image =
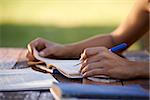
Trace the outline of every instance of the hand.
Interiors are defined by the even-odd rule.
[[[81,54],[81,59],[83,62],[81,67],[81,71],[80,69],[82,76],[83,74],[83,77],[95,76],[100,75],[105,75],[113,78],[124,79],[134,78],[136,75],[136,68],[134,67],[137,67],[132,65],[134,65],[133,62],[129,61],[128,60],[121,57],[112,52],[110,52],[107,48],[103,47],[95,47],[93,48],[89,48],[85,49],[82,55]]]
[[[65,57],[66,55],[65,56],[66,48],[64,46],[56,43],[50,42],[46,40],[41,38],[38,38],[32,41],[28,44],[28,50],[27,55],[26,55],[29,60],[32,61],[36,60],[34,57],[33,52],[33,48],[34,48],[38,51],[40,56],[44,57],[59,58]]]

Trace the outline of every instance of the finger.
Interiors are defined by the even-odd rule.
[[[54,50],[51,46],[51,48],[46,48],[39,52],[39,55],[43,57],[47,57],[53,55],[54,54]]]
[[[86,49],[85,49],[83,53],[82,52],[80,60],[82,61],[86,59],[90,56],[94,55],[98,53],[96,49],[92,48],[88,48]]]
[[[28,51],[27,50],[26,56],[29,61],[36,61],[36,58]]]
[[[104,63],[99,61],[102,61],[103,59],[103,61],[107,59],[108,57],[108,56],[107,52],[103,51],[105,52],[102,52],[96,55],[90,57],[84,60],[82,64],[81,65],[80,71],[81,70],[86,66],[91,63],[98,62],[100,62],[100,64]]]
[[[37,49],[36,50],[40,51],[46,47],[46,41],[42,39],[37,39],[39,40],[35,41],[35,45],[33,46]]]
[[[89,48],[85,49],[80,59],[80,60],[84,60],[88,57],[98,54],[100,52],[102,52],[108,50],[107,48],[103,47],[95,47],[93,48]]]
[[[82,75],[84,76],[82,77],[89,77],[97,75],[104,75],[108,76],[107,70],[103,69],[94,69],[89,71],[88,71]]]
[[[87,65],[85,62],[82,62],[82,64],[80,68],[80,72],[81,72],[83,68]]]
[[[45,44],[44,40],[40,39],[37,39],[28,44],[28,49],[32,54],[33,52],[33,48],[34,48],[39,51],[43,49],[44,47],[45,49]]]
[[[78,60],[82,61],[87,58],[85,54],[84,55],[84,51],[81,55],[80,59]]]
[[[28,52],[26,53],[33,53],[33,49],[31,48],[34,48],[30,46],[32,45],[28,44],[27,47],[28,48]]]
[[[83,74],[88,71],[96,69],[103,69],[105,67],[101,65],[101,62],[96,62],[94,63],[89,64],[82,69],[81,72]]]
[[[92,56],[91,56],[84,60],[85,64],[93,63],[96,62],[101,61],[104,57],[102,56],[105,56],[103,52],[103,54],[100,53]]]

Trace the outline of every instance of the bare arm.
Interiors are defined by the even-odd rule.
[[[129,45],[133,44],[133,43],[141,37],[144,33],[148,31],[149,25],[148,27],[149,21],[149,12],[150,10],[148,6],[150,1],[146,0],[137,0],[137,2],[135,3],[133,8],[129,14],[126,20],[120,24],[120,26],[115,30],[112,33],[104,35],[99,35],[76,43],[64,45],[59,44],[51,42],[45,40],[40,38],[35,40],[30,43],[29,42],[28,48],[30,48],[32,49],[28,52],[27,56],[30,60],[34,59],[33,57],[32,48],[36,48],[40,53],[41,56],[45,57],[64,58],[78,58],[83,51],[85,49],[91,47],[96,47],[101,46],[105,47],[110,48],[115,45],[125,42]]]
[[[83,52],[82,56],[84,56],[88,58],[84,59],[81,67],[81,72],[83,75],[85,77],[97,75],[106,75],[115,78],[126,79],[139,77],[144,78],[148,78],[149,76],[149,62],[130,61],[119,56],[114,53],[110,52],[109,52],[108,48],[110,48],[115,45],[125,42],[129,45],[133,44],[136,41],[149,30],[149,12],[150,10],[148,6],[150,1],[146,0],[137,0],[132,10],[125,21],[114,31],[110,34],[104,35],[99,35],[80,42],[66,45],[63,45],[47,41],[41,38],[33,41],[28,45],[28,52],[27,56],[30,60],[34,60],[33,52],[32,49],[35,48],[39,51],[40,56],[53,58],[51,57],[60,58],[68,58],[79,57],[82,52]],[[93,47],[94,48],[89,48],[89,47]]]
[[[146,0],[137,0],[137,1],[134,5],[134,6],[128,16],[126,20],[120,24],[120,25],[115,31],[110,34],[106,35],[99,35],[88,39],[74,44],[65,45],[68,49],[68,51],[76,50],[74,52],[70,52],[71,55],[73,56],[77,56],[77,57],[82,53],[85,48],[92,47],[103,46],[109,48],[110,48],[115,45],[119,44],[123,42],[125,42],[129,45],[131,45],[136,41],[143,35],[148,31],[149,25],[149,19],[148,2],[150,1]]]
[[[81,60],[83,61],[80,71],[83,76],[86,77],[98,75],[105,75],[114,78],[123,79],[140,78],[149,78],[149,62],[137,61],[130,61],[127,59],[125,59],[112,52],[110,52],[107,48],[103,47],[95,47],[93,48],[89,48],[85,49],[82,55],[82,56]]]
[[[136,41],[143,35],[148,31],[149,27],[149,17],[148,4],[148,0],[136,0],[137,2],[135,3],[133,8],[129,14],[126,20],[112,33],[112,35],[114,39],[115,43],[126,42],[130,45],[134,43]]]

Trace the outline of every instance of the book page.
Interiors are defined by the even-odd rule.
[[[79,65],[75,66],[75,65],[80,63],[80,61],[78,60],[57,60],[46,58],[39,56],[37,51],[34,49],[34,54],[35,58],[46,63],[48,65],[46,66],[51,65],[52,65],[56,67],[56,69],[57,69],[65,76],[69,78],[82,78],[82,76],[79,71],[80,71],[80,69],[81,65]],[[100,75],[96,75],[98,76],[90,77],[88,78],[93,81],[108,82],[112,82],[112,78],[111,80],[108,76]],[[117,80],[113,80],[113,82],[115,81],[119,81]],[[105,79],[106,77],[106,81]]]
[[[66,75],[64,76],[70,77],[74,75],[77,75],[75,76],[77,77],[74,76],[74,78],[78,78],[79,76],[81,79],[81,76],[79,72],[80,68],[80,65],[76,66],[75,65],[81,62],[78,60],[57,60],[46,58],[44,58],[38,55],[38,53],[34,48],[34,55],[36,58],[37,59],[44,62],[48,65],[52,65],[56,67],[56,69],[57,69],[61,72],[63,72],[61,73]],[[69,75],[71,76],[68,76]]]
[[[25,90],[34,90],[49,89],[51,86],[52,82],[57,82],[57,81],[51,74],[47,74],[32,70],[31,68],[28,68],[24,69],[10,69],[0,70],[0,91],[8,91]]]

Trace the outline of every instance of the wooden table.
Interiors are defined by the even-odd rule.
[[[21,92],[0,92],[0,100],[53,100],[53,98],[50,92],[48,91],[23,91]],[[101,82],[94,82],[85,78],[83,79],[69,79],[61,75],[57,74],[58,75],[54,75],[55,78],[62,82],[72,82],[86,84],[95,84],[102,85],[100,84],[113,85],[123,85],[121,86],[128,85],[136,84],[141,85],[147,92],[149,89],[149,79],[143,79],[121,80],[118,82],[105,83]],[[23,68],[26,66],[28,66],[27,61],[25,56],[26,50],[27,49],[17,48],[19,49],[15,49],[16,51],[16,52],[12,54],[12,56],[17,54],[18,60],[14,67],[12,67],[12,69]],[[127,52],[123,55],[129,59],[134,60],[147,60],[145,61],[149,60],[149,56],[143,51],[137,52],[133,51],[135,52]],[[9,52],[13,51],[14,49],[15,48],[11,48],[10,50],[9,48]],[[3,50],[5,49],[7,52],[8,48],[4,48],[3,48]],[[0,51],[1,53],[1,48]]]

